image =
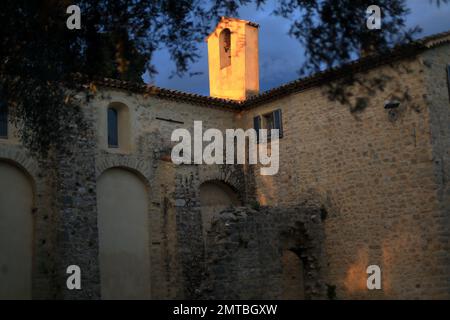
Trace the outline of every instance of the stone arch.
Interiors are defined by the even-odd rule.
[[[35,181],[29,172],[18,162],[0,157],[0,217],[2,221],[0,225],[0,299],[30,299],[32,294],[33,250],[34,240],[34,220],[33,216],[35,203]]]
[[[149,190],[147,180],[137,170],[120,166],[104,170],[98,178],[97,184],[99,243],[99,250],[102,299],[149,299],[151,295],[151,278],[150,243],[151,243],[149,214]]]
[[[222,165],[217,166],[202,166],[201,170],[199,170],[199,185],[204,184],[202,183],[213,181],[217,181],[221,182],[225,184],[238,194],[239,200],[244,203],[245,197],[245,189],[244,182],[242,178],[243,174],[242,170],[238,166]]]
[[[97,179],[106,171],[113,168],[122,168],[133,172],[141,178],[149,190],[150,188],[150,184],[148,178],[150,168],[147,160],[143,160],[137,159],[137,158],[125,155],[109,155],[107,156],[98,158],[96,162],[96,175]]]
[[[281,259],[282,269],[282,289],[281,298],[284,300],[303,300],[305,297],[304,268],[304,264],[302,260],[299,255],[295,252],[291,250],[283,250]]]
[[[0,161],[10,162],[20,168],[25,174],[29,176],[35,192],[36,193],[41,191],[42,187],[40,186],[38,177],[39,167],[36,161],[18,147],[14,146],[9,146],[6,148],[0,148]]]
[[[282,273],[282,280],[280,284],[282,299],[306,299],[321,298],[325,295],[321,275],[321,267],[324,259],[322,250],[323,232],[323,226],[318,215],[320,214],[320,207],[310,208],[311,212],[306,208],[305,214],[302,218],[292,217],[292,222],[280,227],[280,262]],[[291,280],[295,282],[289,282],[289,273],[294,273]],[[313,222],[311,217],[314,217]]]
[[[200,184],[199,193],[200,197],[200,205],[202,220],[203,232],[204,234],[210,229],[212,221],[217,214],[228,207],[233,206],[240,206],[242,202],[236,189],[231,185],[221,180],[209,180]]]

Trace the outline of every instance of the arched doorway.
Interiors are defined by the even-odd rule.
[[[106,171],[100,176],[97,185],[98,208],[99,250],[101,281],[101,293],[103,299],[150,299],[150,257],[149,246],[150,242],[148,216],[148,189],[139,176],[132,172],[121,168],[114,168]]]
[[[281,259],[283,272],[282,273],[282,300],[302,300],[305,298],[304,287],[304,269],[302,261],[297,254],[290,250],[284,250]]]
[[[220,181],[209,181],[204,183],[200,187],[200,201],[202,217],[203,228],[204,234],[210,229],[212,221],[215,215],[219,213],[226,208],[232,206],[238,206],[241,204],[239,198],[237,194],[231,187],[224,183]]]
[[[32,252],[33,236],[33,219],[32,215],[33,197],[33,188],[29,177],[18,167],[8,162],[0,161],[0,300],[5,299],[31,299]]]

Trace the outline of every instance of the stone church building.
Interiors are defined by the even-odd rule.
[[[8,107],[3,105],[0,111],[0,298],[67,299],[434,299],[450,299],[450,69],[450,32],[430,36],[379,55],[368,55],[343,67],[318,73],[259,94],[258,24],[224,17],[207,39],[210,85],[210,97],[110,79],[97,79],[95,96],[81,106],[88,128],[80,131],[74,144],[51,167],[46,160],[32,157],[20,143],[8,118]],[[260,165],[177,165],[171,162],[171,133],[178,128],[193,130],[194,121],[202,121],[204,129],[279,128],[281,132],[279,173],[272,176],[260,175]],[[351,74],[371,79],[383,74],[387,80],[384,89],[369,95],[370,89],[362,83],[351,84],[353,108],[328,98],[327,88]],[[366,268],[375,264],[381,269],[381,289],[368,290]],[[82,288],[69,290],[67,268],[73,265],[80,267]]]

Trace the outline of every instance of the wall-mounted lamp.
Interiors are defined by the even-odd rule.
[[[396,100],[387,100],[386,102],[385,100],[384,108],[387,109],[395,109],[399,107],[400,105],[400,101]]]
[[[400,101],[396,100],[388,100],[386,101],[385,102],[384,107],[387,111],[388,109],[388,116],[390,121],[395,121],[397,120],[399,115],[399,111]]]

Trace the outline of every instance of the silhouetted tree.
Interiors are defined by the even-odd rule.
[[[7,0],[2,2],[0,13],[2,24],[0,31],[0,98],[7,101],[12,117],[20,126],[19,134],[24,144],[33,151],[45,154],[50,148],[70,145],[70,138],[84,125],[72,93],[84,89],[73,79],[72,74],[80,73],[88,77],[102,76],[141,82],[143,73],[154,74],[159,67],[152,65],[152,55],[158,48],[167,48],[179,74],[187,73],[190,64],[199,57],[198,46],[221,16],[237,16],[240,7],[255,3],[258,9],[267,4],[265,0],[103,0],[96,1],[80,0],[75,3],[65,0]],[[405,16],[409,12],[405,0],[281,0],[273,12],[290,20],[291,24],[290,34],[302,43],[306,50],[306,61],[301,71],[308,73],[343,64],[357,57],[361,49],[384,50],[397,44],[409,41],[417,29],[407,30],[405,26]],[[382,8],[383,25],[381,30],[371,31],[365,28],[366,8],[375,2]],[[81,30],[69,30],[66,26],[66,7],[76,3],[81,9]],[[67,88],[76,89],[70,92]]]

